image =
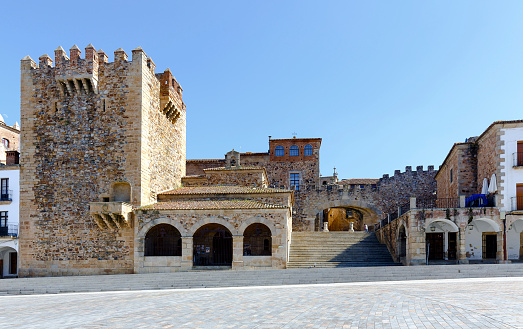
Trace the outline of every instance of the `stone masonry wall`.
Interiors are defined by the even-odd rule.
[[[475,193],[477,188],[476,182],[477,178],[476,145],[475,143],[469,142],[467,143],[463,143],[455,144],[449,155],[446,159],[444,163],[440,168],[439,172],[436,178],[438,186],[437,197],[440,198],[456,198],[460,195],[469,195]],[[452,183],[450,180],[450,172],[452,169]]]
[[[500,131],[499,127],[494,127],[487,131],[477,142],[477,176],[475,193],[481,193],[484,178],[486,178],[490,184],[492,174],[497,174],[499,178],[500,170],[498,173],[498,167],[500,163],[500,155],[502,151],[500,144],[501,142],[499,136]]]

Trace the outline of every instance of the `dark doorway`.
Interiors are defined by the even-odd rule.
[[[449,232],[448,235],[448,259],[451,260],[456,260],[457,258],[457,232]]]
[[[198,229],[193,236],[193,256],[194,266],[232,266],[232,255],[233,251],[232,234],[223,225],[217,224],[207,224]]]
[[[426,233],[426,242],[427,246],[428,258],[430,260],[443,260],[444,258],[444,254],[443,250],[444,246],[443,242],[444,236],[443,238],[443,233]]]
[[[495,233],[483,233],[483,259],[496,259],[497,247],[497,234]]]
[[[9,274],[12,275],[16,275],[17,273],[17,254],[16,252],[13,252],[9,253]]]
[[[145,244],[144,256],[182,256],[182,241],[180,232],[174,227],[168,224],[159,224],[150,229],[145,236]]]

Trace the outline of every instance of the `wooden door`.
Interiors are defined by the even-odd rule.
[[[495,233],[483,233],[483,258],[486,259],[496,259],[497,247],[497,234]]]
[[[443,253],[444,255],[443,250],[444,246],[443,241],[443,233],[427,233],[426,236],[426,240],[428,248],[427,247],[429,255],[428,256],[429,260],[444,260]]]
[[[521,141],[517,143],[517,166],[523,166],[523,141]]]
[[[516,187],[517,206],[517,210],[523,210],[523,184],[517,184]]]
[[[457,258],[457,233],[455,232],[449,232],[448,235],[448,259],[451,260],[456,260]]]

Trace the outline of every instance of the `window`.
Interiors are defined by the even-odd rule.
[[[2,178],[0,181],[1,182],[0,185],[1,186],[0,191],[0,200],[2,201],[9,200],[9,179],[7,178]]]
[[[307,156],[313,155],[313,147],[309,144],[305,146],[304,151],[304,155]]]
[[[453,181],[453,169],[450,169],[450,183],[454,182]]]
[[[299,173],[291,173],[290,176],[290,183],[291,187],[294,186],[294,189],[298,191],[299,191],[299,187],[300,181]]]
[[[364,184],[360,184],[360,188],[363,189],[365,188],[365,185]]]
[[[9,143],[10,144],[9,140],[5,138],[4,139],[3,137],[2,142],[6,149],[10,148],[9,147]]]
[[[289,156],[299,156],[299,150],[298,146],[294,145],[292,145],[289,150]]]
[[[284,150],[283,146],[276,146],[275,151],[275,156],[284,156]]]
[[[0,214],[0,236],[7,236],[8,234],[8,212],[6,211],[1,211]]]

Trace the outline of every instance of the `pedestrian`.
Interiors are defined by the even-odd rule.
[[[365,228],[365,232],[368,232],[368,226],[366,223],[364,226]]]

